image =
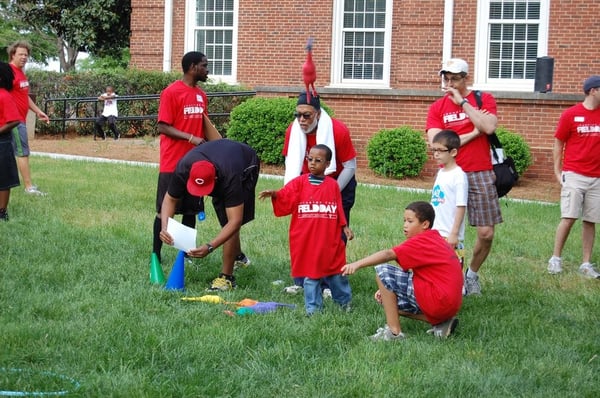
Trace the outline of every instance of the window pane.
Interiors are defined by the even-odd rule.
[[[344,0],[342,38],[343,47],[342,54],[342,71],[343,79],[372,80],[383,80],[385,46],[386,0]]]
[[[211,74],[218,75],[231,75],[232,71],[233,47],[234,2],[234,0],[196,0],[196,32],[195,36],[196,40],[195,46],[197,50],[205,53],[209,61],[209,67]]]

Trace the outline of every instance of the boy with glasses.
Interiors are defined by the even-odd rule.
[[[464,221],[466,210],[468,194],[468,181],[466,173],[456,163],[456,158],[460,144],[460,138],[453,130],[441,130],[433,139],[431,146],[434,158],[441,167],[437,174],[432,191],[431,203],[435,211],[435,219],[433,225],[433,229],[437,230],[448,242],[454,249],[462,265],[464,265]]]

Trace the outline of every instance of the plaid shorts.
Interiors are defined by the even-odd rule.
[[[387,263],[375,266],[375,270],[378,276],[385,288],[395,293],[397,297],[397,305],[399,310],[407,313],[418,314],[422,312],[417,304],[414,292],[413,281],[413,273],[405,271],[398,266]]]
[[[468,193],[468,200],[467,211],[470,226],[492,226],[503,222],[496,188],[494,184],[495,180],[495,175],[492,169],[487,171],[469,172],[467,174],[469,186]]]

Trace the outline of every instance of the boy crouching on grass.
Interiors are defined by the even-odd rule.
[[[446,338],[453,332],[459,322],[456,316],[461,306],[463,279],[460,263],[453,249],[439,233],[431,228],[435,218],[435,213],[431,204],[421,201],[409,203],[404,212],[404,234],[408,239],[392,249],[383,250],[342,267],[342,275],[350,275],[360,268],[375,265],[377,285],[379,289],[375,294],[375,299],[383,305],[387,324],[370,337],[374,341],[402,340],[405,336],[402,332],[398,315],[430,323],[434,327],[428,331],[437,337]],[[399,267],[384,262],[397,260]]]

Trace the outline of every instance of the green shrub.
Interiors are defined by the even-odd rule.
[[[506,156],[511,156],[515,162],[515,166],[519,175],[522,176],[525,172],[533,163],[531,152],[529,147],[523,137],[514,132],[511,131],[501,126],[497,128],[496,133],[503,147]]]
[[[268,98],[260,97],[255,97],[244,102],[233,109],[230,116],[229,127],[226,134],[228,138],[246,143],[255,149],[262,162],[278,165],[285,163],[282,153],[286,130],[293,120],[293,114],[296,108],[297,98],[272,97]],[[322,102],[321,106],[329,115],[333,116],[330,108]]]
[[[367,156],[369,168],[377,174],[387,177],[401,178],[418,176],[421,172],[427,160],[427,145],[421,132],[414,129],[408,126],[402,126],[398,128],[381,130],[374,135],[367,144]]]

